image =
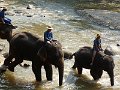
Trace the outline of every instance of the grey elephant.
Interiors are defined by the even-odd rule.
[[[101,78],[103,71],[103,70],[107,72],[110,78],[111,86],[115,85],[114,84],[114,73],[113,69],[114,71],[114,65],[115,67],[114,62],[112,56],[101,53],[97,53],[94,59],[93,65],[92,66],[90,65],[92,58],[92,53],[93,51],[91,47],[88,47],[86,46],[79,49],[79,50],[75,52],[72,56],[74,56],[75,60],[75,62],[72,68],[75,68],[73,69],[77,68],[78,72],[78,74],[82,74],[82,70],[83,68],[90,69],[90,73],[92,76],[94,80],[99,80],[97,79]]]
[[[44,66],[46,73],[47,80],[52,80],[52,64],[58,67],[59,75],[59,86],[63,85],[62,84],[63,78],[64,64],[63,59],[64,53],[63,55],[61,44],[57,41],[52,42],[54,43],[49,44],[44,42],[43,40],[36,36],[30,33],[26,32],[17,33],[13,35],[12,34],[12,29],[6,30],[8,31],[0,29],[0,38],[5,39],[9,42],[9,54],[7,58],[5,60],[3,66],[6,66],[10,71],[14,71],[14,68],[19,64],[23,62],[23,60],[27,60],[32,61],[32,70],[34,73],[37,81],[41,81],[41,68],[44,64]],[[43,53],[40,52],[45,51],[47,52]],[[14,58],[15,60],[12,59]],[[44,55],[45,54],[45,57]]]

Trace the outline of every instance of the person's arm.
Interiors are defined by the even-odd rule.
[[[53,40],[53,33],[51,31],[51,40]]]
[[[101,44],[101,39],[99,39],[99,46],[100,50],[103,50]]]

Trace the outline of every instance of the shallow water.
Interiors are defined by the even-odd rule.
[[[6,90],[119,90],[120,88],[120,83],[119,85],[120,79],[120,75],[119,71],[120,67],[120,60],[119,56],[120,52],[120,48],[115,45],[119,43],[120,37],[120,32],[117,30],[110,30],[109,28],[101,26],[98,26],[94,24],[89,22],[86,18],[82,17],[77,14],[76,13],[72,7],[73,6],[68,6],[69,4],[71,5],[73,4],[68,1],[64,0],[61,1],[57,0],[34,0],[34,2],[31,0],[9,0],[4,2],[9,4],[10,5],[6,7],[9,7],[7,17],[11,18],[14,25],[17,25],[18,27],[14,32],[14,33],[18,32],[27,31],[39,36],[39,37],[43,38],[43,32],[47,29],[45,28],[49,25],[53,27],[54,38],[60,41],[62,45],[65,50],[73,53],[73,52],[77,51],[80,47],[85,46],[92,46],[92,41],[93,41],[96,34],[96,33],[100,33],[102,37],[102,46],[105,50],[106,46],[111,45],[111,46],[118,55],[114,56],[115,65],[116,65],[114,70],[115,76],[115,86],[111,87],[109,77],[106,72],[104,72],[101,78],[97,83],[93,81],[91,76],[90,75],[89,70],[85,69],[83,70],[83,74],[78,76],[77,71],[72,70],[71,68],[74,62],[74,59],[65,61],[65,65],[64,76],[63,85],[62,87],[58,87],[58,71],[53,65],[53,81],[51,82],[46,81],[44,68],[43,70],[42,68],[42,77],[43,81],[40,83],[35,82],[35,78],[33,73],[31,67],[25,69],[19,66],[19,65],[15,68],[15,72],[13,73],[9,71],[8,71],[3,75],[1,75],[0,80],[1,80],[0,84],[0,88]],[[0,40],[2,44],[6,46],[5,47],[1,53],[8,52],[8,45],[7,41],[3,40]],[[28,4],[32,4],[33,5],[33,9],[26,9],[26,8]],[[25,63],[29,63],[31,66],[31,62],[26,62],[25,60]],[[0,60],[3,60],[2,56],[1,56]]]

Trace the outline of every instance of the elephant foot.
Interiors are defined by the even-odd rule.
[[[14,72],[14,67],[8,67],[8,71],[9,70],[12,72]]]
[[[36,82],[41,82],[43,80],[38,78],[37,77]]]

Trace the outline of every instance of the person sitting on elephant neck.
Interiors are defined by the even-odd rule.
[[[2,24],[11,24],[11,20],[10,19],[5,17],[5,12],[8,10],[4,7],[2,10],[1,12],[0,10],[0,19]]]
[[[48,28],[47,31],[44,32],[44,39],[45,43],[51,43],[53,40],[53,33],[52,32],[53,28],[49,26],[46,28]]]
[[[10,25],[14,27],[14,29],[18,27],[17,26],[13,26],[11,23],[11,19],[10,19],[6,17],[5,18],[5,13],[7,10],[4,6],[3,8],[0,12],[0,24],[3,24]]]
[[[94,59],[96,55],[97,52],[98,54],[98,52],[103,50],[101,46],[101,38],[99,34],[98,33],[94,41],[93,48],[93,52],[92,61],[90,65],[93,65]]]

